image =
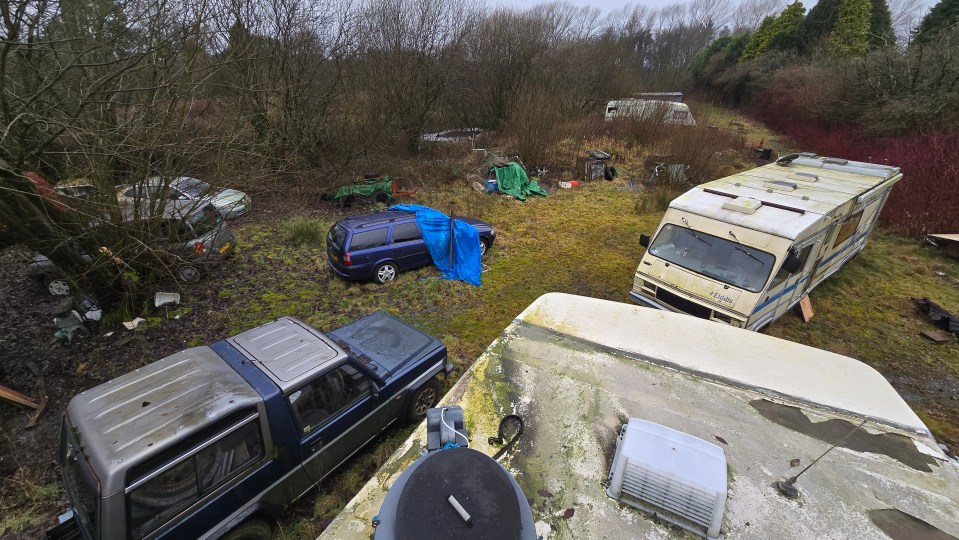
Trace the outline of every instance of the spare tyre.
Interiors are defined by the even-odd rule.
[[[604,178],[607,180],[612,180],[617,177],[617,172],[615,167],[609,166],[604,167]]]

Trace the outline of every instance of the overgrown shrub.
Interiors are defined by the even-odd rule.
[[[301,243],[317,245],[321,245],[324,243],[327,231],[329,230],[330,224],[322,220],[303,217],[298,217],[280,223],[280,229],[285,239],[292,243]]]

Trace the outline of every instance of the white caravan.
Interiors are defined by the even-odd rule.
[[[661,120],[663,124],[680,125],[695,125],[696,123],[688,106],[684,103],[669,101],[628,98],[617,100],[609,101],[606,107],[605,120],[610,121],[617,119]]]
[[[817,285],[855,256],[863,247],[894,184],[902,178],[900,168],[806,154],[788,155],[771,164],[697,186],[671,202],[653,238],[642,234],[640,242],[647,250],[636,270],[631,298],[642,305],[684,313],[756,331],[786,313]]]

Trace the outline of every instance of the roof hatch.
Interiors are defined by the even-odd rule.
[[[650,513],[660,518],[708,539],[719,538],[725,506],[727,491],[727,469],[725,453],[720,447],[685,433],[645,420],[631,418],[621,430],[608,479],[607,496]]]
[[[735,199],[724,202],[722,209],[729,210],[751,215],[759,208],[762,206],[762,202],[758,200],[747,197],[736,197]]]

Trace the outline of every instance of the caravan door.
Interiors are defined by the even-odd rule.
[[[810,264],[811,254],[824,239],[825,235],[821,234],[796,245],[793,251],[798,253],[800,261],[800,268],[795,274],[786,274],[784,281],[782,293],[779,298],[774,311],[774,319],[779,318],[802,298],[809,286],[812,264]],[[785,271],[781,268],[776,278]]]
[[[792,304],[794,300],[798,301],[808,288],[809,280],[813,265],[810,264],[811,254],[815,251],[826,235],[822,233],[796,244],[791,248],[789,252],[797,253],[800,259],[799,269],[794,273],[790,273],[781,266],[773,278],[759,304],[750,316],[749,329],[758,330],[784,313]]]

